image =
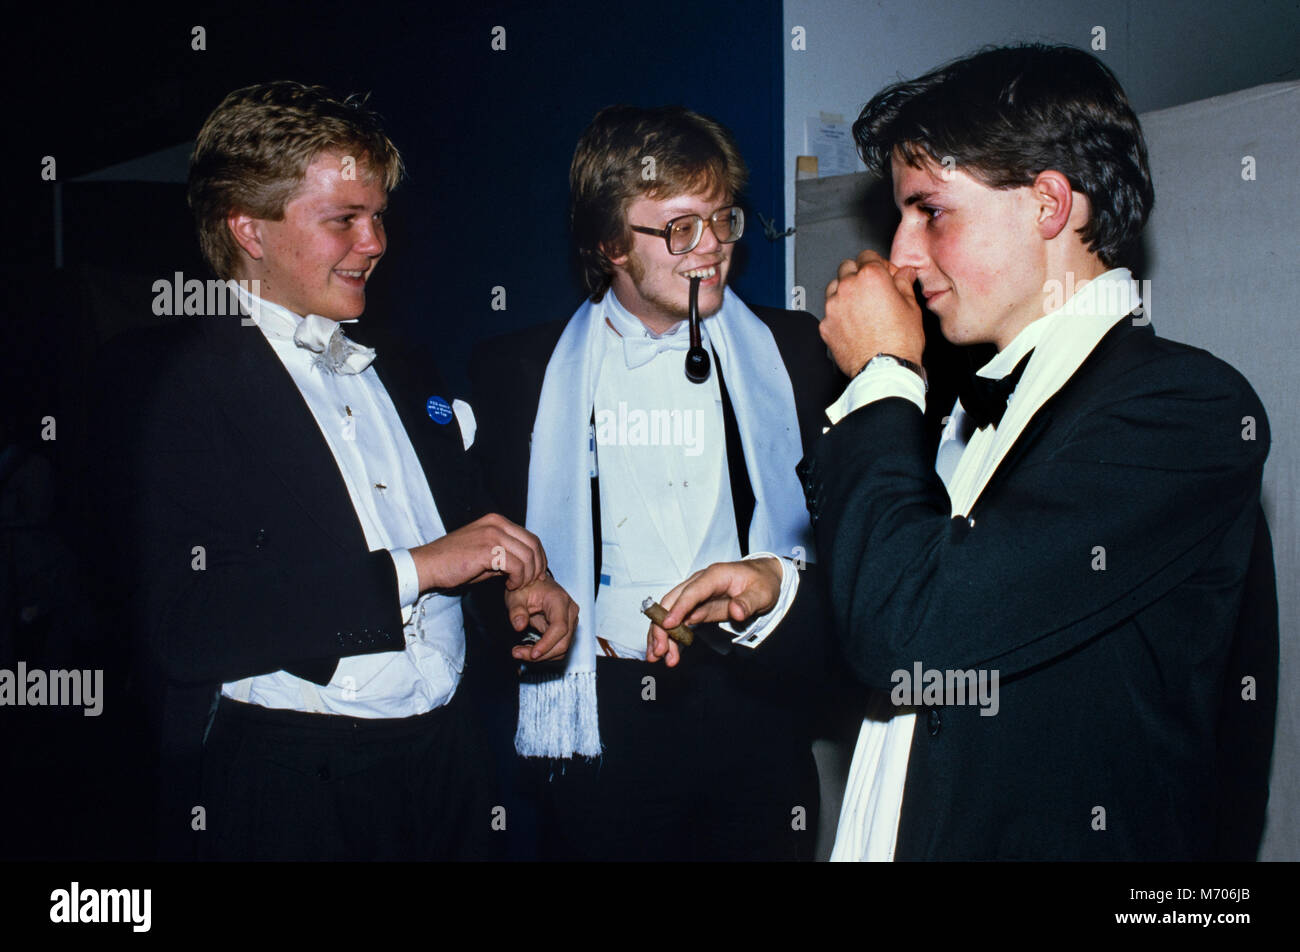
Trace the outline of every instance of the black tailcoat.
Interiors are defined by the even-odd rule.
[[[836,425],[801,466],[823,566],[828,574],[834,626],[855,673],[869,686],[890,692],[896,671],[987,669],[1000,673],[1000,704],[996,716],[981,716],[979,706],[930,706],[917,715],[895,855],[900,859],[1190,859],[1252,855],[1263,823],[1277,678],[1277,620],[1271,554],[1260,508],[1260,480],[1270,438],[1264,409],[1246,380],[1205,351],[1161,339],[1126,319],[1115,326],[1063,387],[1033,416],[964,519],[955,518],[924,438],[921,413],[905,399],[885,399],[860,408]]]
[[[113,409],[100,428],[104,502],[125,603],[139,654],[135,683],[151,695],[161,768],[160,832],[164,854],[190,856],[189,829],[202,745],[222,682],[284,670],[322,685],[329,682],[340,657],[405,648],[395,569],[387,551],[371,552],[336,462],[305,400],[257,326],[242,326],[238,317],[195,317],[173,325],[117,338],[105,352],[101,404]],[[457,421],[439,426],[424,411],[428,395],[451,399],[428,362],[404,375],[398,344],[383,342],[367,327],[378,354],[374,367],[387,388],[425,473],[448,533],[489,511],[482,484],[466,455]],[[497,586],[473,586],[466,599],[467,671],[475,664],[482,627],[507,625]]]

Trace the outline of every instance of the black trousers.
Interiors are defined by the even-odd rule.
[[[596,760],[539,762],[534,782],[539,790],[542,858],[555,860],[662,861],[809,860],[813,859],[819,806],[818,780],[805,716],[776,685],[764,682],[732,658],[722,658],[699,646],[675,668],[629,660],[598,658],[597,687],[603,755]]]
[[[459,860],[499,858],[504,849],[490,765],[469,723],[454,703],[416,717],[373,720],[268,709],[222,698],[204,749],[202,795],[207,827],[202,855],[219,860]]]

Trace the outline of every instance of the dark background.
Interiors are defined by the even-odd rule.
[[[62,188],[64,278],[95,268],[148,279],[131,287],[122,303],[148,313],[152,281],[178,270],[202,278],[182,184],[79,182],[77,178],[192,140],[205,117],[232,88],[281,77],[325,85],[337,93],[368,91],[408,164],[409,178],[395,193],[388,219],[391,244],[370,292],[369,316],[399,326],[416,348],[433,354],[455,380],[472,341],[503,331],[569,315],[582,298],[567,239],[567,170],[576,139],[596,110],[611,103],[682,104],[715,117],[732,129],[751,168],[750,224],[734,285],[743,296],[764,304],[782,300],[782,248],[764,239],[754,211],[781,222],[781,14],[779,2],[614,4],[581,0],[560,5],[492,2],[454,13],[396,6],[312,3],[307,14],[240,2],[217,11],[183,7],[154,16],[106,15],[101,24],[38,22],[24,50],[37,74],[53,79],[25,103],[33,112],[21,138],[23,223],[17,249],[40,294],[47,290],[54,259],[54,186],[37,175],[42,156],[54,155]],[[492,287],[506,287],[507,310],[490,309]],[[190,49],[194,25],[206,27],[206,51]],[[506,27],[506,50],[491,50],[492,28]]]
[[[104,715],[85,719],[80,709],[0,708],[0,814],[10,821],[0,857],[126,858],[142,855],[144,765],[138,762],[125,636],[96,617],[86,593],[114,553],[87,545],[87,481],[92,427],[114,426],[113,407],[92,406],[84,388],[103,342],[125,329],[152,323],[153,281],[206,276],[183,195],[184,154],[206,116],[231,89],[281,77],[325,85],[338,94],[367,91],[408,164],[409,176],[390,202],[388,251],[370,288],[366,320],[385,321],[460,388],[469,349],[481,338],[570,315],[582,299],[567,232],[567,169],[577,137],[598,109],[611,103],[682,104],[717,118],[732,129],[751,170],[749,230],[738,253],[734,285],[746,300],[776,305],[783,301],[783,248],[765,239],[755,212],[784,223],[781,175],[782,29],[780,2],[617,4],[578,0],[562,4],[491,2],[452,12],[411,6],[319,3],[280,9],[260,3],[180,4],[154,13],[109,6],[99,13],[70,12],[50,6],[10,23],[7,86],[14,92],[3,199],[9,283],[2,297],[7,360],[0,374],[0,447],[22,447],[29,455],[28,482],[38,489],[30,523],[6,537],[0,591],[0,666],[105,668]],[[176,147],[130,179],[104,182],[103,170]],[[15,623],[13,610],[34,600],[43,611],[31,621]],[[491,50],[492,28],[506,27],[506,50]],[[56,181],[40,178],[45,155],[56,159]],[[206,50],[190,48],[194,26],[206,28]],[[506,288],[506,310],[491,309],[493,287]],[[55,419],[57,439],[41,440],[42,419]]]

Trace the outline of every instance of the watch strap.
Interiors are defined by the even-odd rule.
[[[928,378],[923,366],[915,362],[897,355],[884,352],[879,352],[860,368],[859,373],[866,370],[872,363],[881,358],[887,358],[918,375],[922,380],[926,393],[928,393]]]

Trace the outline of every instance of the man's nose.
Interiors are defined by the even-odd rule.
[[[928,260],[924,251],[924,242],[918,233],[923,224],[902,221],[896,230],[890,252],[890,262],[899,267],[911,266],[920,270]]]
[[[702,254],[713,254],[722,248],[722,244],[718,239],[710,222],[706,219],[703,224],[700,240],[693,251]]]
[[[363,222],[357,235],[357,240],[353,250],[358,253],[374,256],[379,256],[383,254],[386,248],[386,236],[382,224],[375,222]]]

